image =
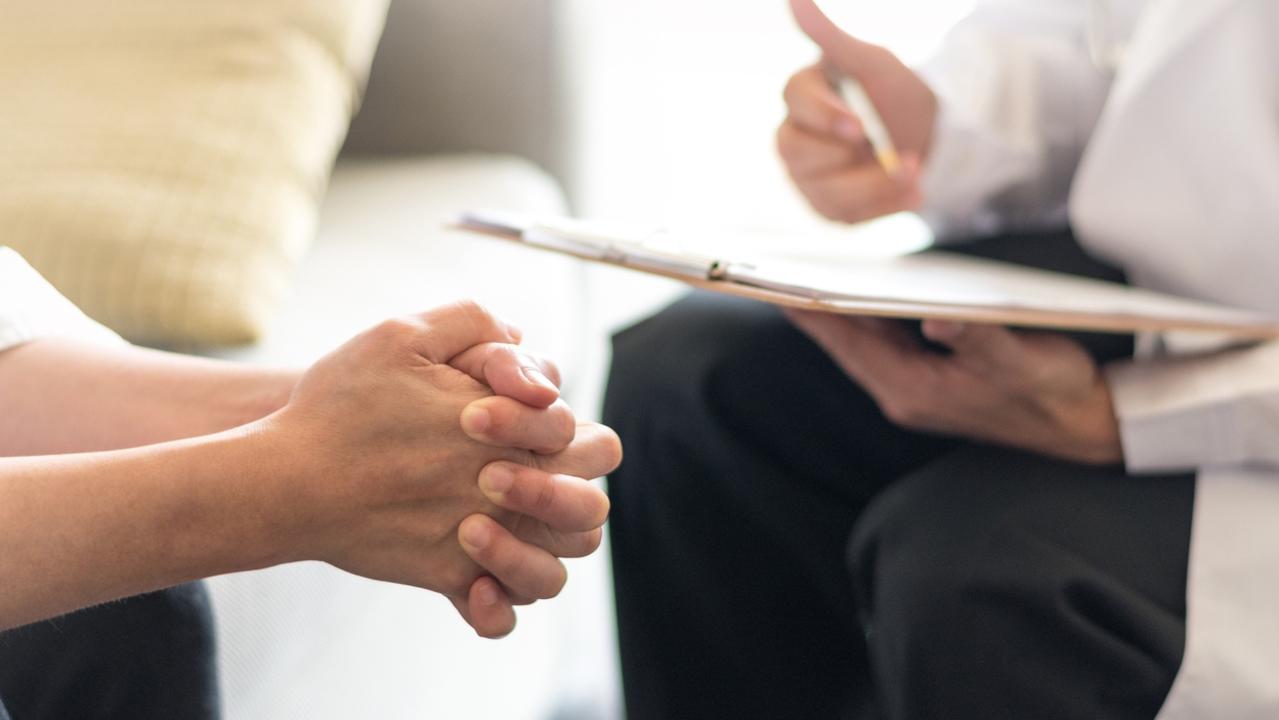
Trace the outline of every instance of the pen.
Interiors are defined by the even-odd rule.
[[[861,83],[856,79],[833,70],[827,70],[828,80],[850,110],[859,117],[868,141],[879,164],[890,177],[898,177],[902,168],[901,158],[893,141],[882,119]]]

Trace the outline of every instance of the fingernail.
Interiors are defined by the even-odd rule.
[[[558,387],[545,375],[538,369],[531,367],[526,367],[521,369],[523,376],[531,383],[558,392]]]
[[[850,118],[842,117],[836,120],[834,130],[837,137],[852,142],[859,142],[863,140],[863,134],[858,124]]]
[[[478,522],[472,522],[467,524],[463,529],[462,534],[462,538],[465,543],[476,549],[481,550],[485,549],[489,544],[491,539],[491,535],[487,527]]]
[[[486,607],[493,607],[498,605],[499,599],[497,591],[493,585],[487,583],[482,585],[478,593],[478,599],[480,604]]]
[[[491,415],[487,409],[473,405],[467,407],[463,412],[461,418],[462,427],[467,432],[471,434],[481,434],[487,431],[491,427],[492,421]]]
[[[482,474],[480,480],[481,490],[487,494],[498,495],[505,495],[515,483],[515,473],[510,467],[502,464],[495,464],[489,466]]]

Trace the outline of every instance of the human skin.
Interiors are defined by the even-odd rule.
[[[924,337],[951,350],[945,355],[924,347],[922,342],[898,323],[883,320],[850,318],[826,314],[793,312],[790,318],[835,360],[840,367],[874,398],[885,415],[897,425],[922,432],[961,437],[1007,446],[1081,463],[1104,465],[1123,462],[1123,449],[1111,393],[1100,370],[1085,350],[1068,337],[1054,333],[1015,332],[995,326],[926,320],[923,326]]]
[[[555,596],[565,581],[559,557],[581,556],[597,548],[608,499],[582,478],[603,476],[620,461],[620,448],[611,430],[577,422],[558,396],[555,366],[517,350],[518,333],[474,305],[460,304],[375,327],[325,358],[304,374],[246,369],[129,349],[98,349],[56,341],[37,342],[0,354],[0,424],[4,454],[36,456],[0,459],[0,628],[14,627],[86,606],[213,575],[301,560],[320,560],[370,577],[427,588],[447,595],[482,636],[496,637],[514,625],[513,603]]]
[[[900,325],[888,321],[794,312],[790,318],[832,357],[848,376],[872,395],[889,419],[906,428],[1006,445],[1079,462],[1102,464],[1122,462],[1123,451],[1111,393],[1097,365],[1077,343],[1060,334],[1015,332],[998,327],[929,321],[923,327],[925,337],[951,350],[946,356],[928,349]],[[918,209],[924,200],[919,182],[938,118],[938,100],[924,80],[887,50],[860,40],[836,27],[812,0],[791,0],[792,10],[802,30],[820,47],[823,60],[794,74],[784,93],[789,113],[778,132],[778,151],[794,182],[818,212],[832,220],[855,223],[898,212]],[[905,157],[903,173],[891,178],[877,163],[857,117],[840,100],[826,76],[829,68],[860,80]]]
[[[811,0],[791,0],[792,9],[800,26],[820,48],[821,61],[794,74],[783,91],[788,113],[777,133],[778,152],[793,181],[815,209],[829,219],[850,223],[917,208],[921,205],[920,174],[930,146],[938,111],[938,99],[923,79],[886,49],[860,40],[837,28]],[[845,105],[831,85],[828,74],[833,71],[858,79],[875,105],[903,158],[902,173],[893,178],[878,164],[858,116]]]

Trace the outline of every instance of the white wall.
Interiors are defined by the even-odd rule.
[[[774,154],[773,132],[785,113],[780,94],[789,75],[816,59],[816,49],[797,31],[784,0],[564,0],[569,13],[570,68],[580,101],[574,119],[582,155],[578,170],[578,207],[585,215],[683,225],[726,224],[758,228],[791,228],[816,222],[786,181]],[[852,33],[894,49],[908,61],[920,61],[931,53],[945,31],[972,7],[972,0],[825,0],[824,9]]]
[[[798,32],[789,16],[786,0],[562,0],[568,79],[577,103],[569,120],[579,158],[574,204],[581,215],[679,227],[715,227],[760,233],[803,232],[834,233],[833,243],[843,241],[845,231],[820,222],[791,188],[775,155],[773,135],[784,114],[781,91],[792,72],[816,60],[816,49]],[[568,601],[579,611],[563,630],[572,650],[562,659],[561,694],[569,707],[582,709],[585,717],[608,720],[619,716],[607,569],[601,557],[576,564]],[[676,284],[618,270],[592,267],[585,270],[591,343],[572,394],[575,406],[587,413],[598,407],[608,363],[607,334],[612,330],[647,313],[685,290]],[[945,31],[972,6],[972,0],[828,0],[823,6],[848,29],[857,28],[864,39],[890,46],[910,62],[924,59]]]
[[[786,0],[561,0],[566,77],[575,103],[568,121],[578,159],[573,185],[575,209],[583,216],[683,228],[711,228],[758,239],[787,234],[789,242],[806,242],[819,252],[914,249],[929,239],[921,223],[899,222],[885,232],[870,232],[870,243],[818,218],[790,185],[775,153],[774,134],[785,113],[781,90],[793,72],[817,60],[817,50],[793,23]],[[835,20],[862,38],[892,48],[908,62],[921,62],[935,50],[947,30],[972,8],[974,0],[818,0]],[[594,269],[587,272],[588,284],[608,291],[593,293],[593,327],[606,330],[650,312],[656,304],[680,291],[674,285],[632,274]]]

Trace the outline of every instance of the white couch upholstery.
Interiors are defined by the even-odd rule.
[[[476,298],[525,329],[527,345],[568,361],[581,354],[581,267],[561,258],[532,253],[500,242],[447,230],[446,225],[466,208],[489,207],[548,214],[565,213],[565,200],[555,180],[528,162],[511,156],[475,154],[415,157],[351,158],[340,161],[321,212],[317,241],[294,278],[292,296],[260,345],[222,354],[236,359],[289,364],[307,363],[345,338],[393,314],[413,312],[461,298]]]
[[[317,245],[297,274],[294,294],[262,344],[221,355],[251,362],[303,365],[363,328],[386,317],[469,296],[483,302],[526,330],[526,345],[558,359],[569,381],[566,391],[583,416],[593,415],[601,390],[607,328],[615,320],[594,311],[590,290],[616,281],[573,262],[446,231],[442,225],[463,208],[494,207],[537,213],[564,213],[567,204],[556,179],[520,157],[534,157],[542,167],[567,168],[566,139],[553,132],[561,97],[555,83],[552,2],[396,0],[370,83],[368,100],[334,176],[321,217]],[[220,634],[220,660],[227,720],[360,718],[607,718],[616,716],[617,683],[605,553],[570,564],[571,581],[564,597],[523,611],[517,634],[499,643],[477,640],[445,601],[425,592],[364,581],[314,563],[214,579],[211,583]]]
[[[603,659],[597,677],[602,693],[587,702],[607,707],[611,680],[604,564],[600,557],[574,567],[575,581],[565,601],[524,611],[519,632],[500,644],[476,640],[446,602],[427,593],[359,580],[322,565],[308,564],[215,579],[211,584],[220,631],[220,659],[228,718],[513,718],[545,718],[574,694],[564,683],[566,623],[587,618],[597,628],[577,650]],[[296,293],[263,345],[229,354],[253,362],[304,364],[378,319],[463,297],[478,298],[527,330],[527,344],[564,359],[569,377],[579,375],[573,359],[582,357],[581,268],[559,258],[531,254],[491,241],[446,233],[441,224],[460,208],[478,204],[534,212],[561,212],[563,200],[552,179],[522,160],[498,157],[450,157],[346,161],[336,173],[324,210],[318,244],[297,275]]]

